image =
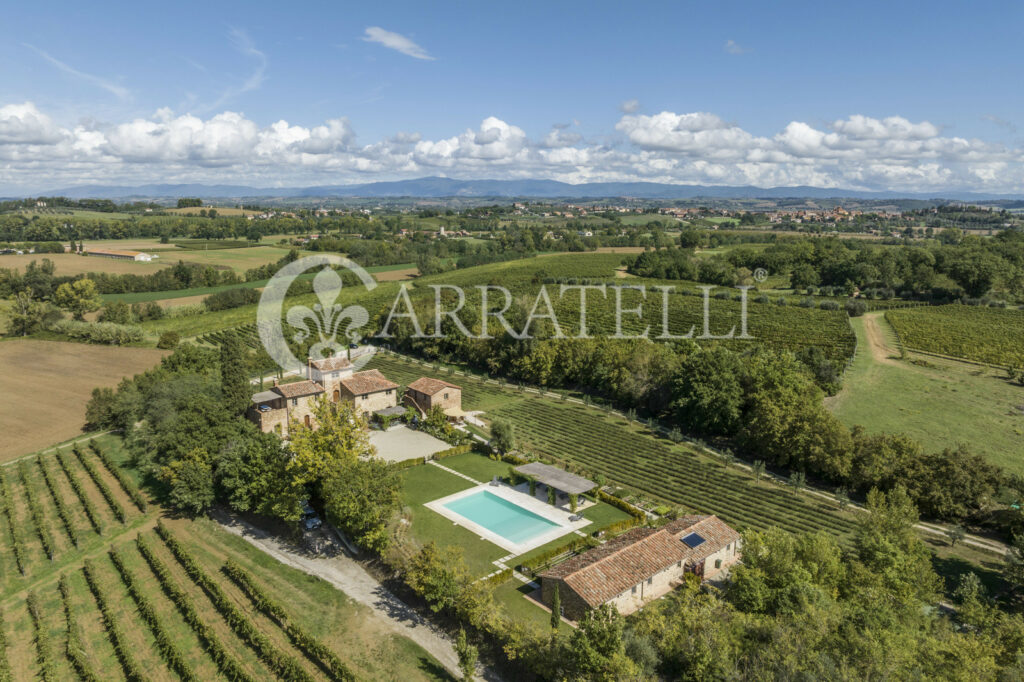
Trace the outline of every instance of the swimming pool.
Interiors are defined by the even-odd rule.
[[[538,537],[563,528],[560,524],[545,518],[486,490],[482,490],[470,495],[461,497],[444,504],[444,508],[515,544],[522,544]]]

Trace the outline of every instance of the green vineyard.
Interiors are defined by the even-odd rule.
[[[941,306],[887,311],[884,317],[894,328],[901,342],[906,348],[1004,366],[1024,367],[1024,311],[1019,310],[954,304]]]
[[[403,386],[424,375],[441,377],[463,386],[463,409],[485,409],[487,418],[500,417],[513,422],[521,448],[552,460],[571,464],[590,475],[602,474],[610,481],[671,504],[681,505],[698,512],[715,514],[739,528],[764,529],[774,525],[793,532],[822,530],[845,537],[853,531],[853,522],[830,505],[798,495],[769,482],[756,483],[751,475],[739,469],[727,469],[685,445],[678,445],[594,407],[520,391],[471,377],[449,376],[398,355],[378,353],[369,364]]]
[[[0,468],[0,680],[238,680],[440,679],[440,665],[410,641],[378,632],[346,596],[327,583],[284,566],[208,520],[161,522],[159,507],[145,497],[131,471],[119,467],[125,456],[119,439],[109,436],[30,458]]]

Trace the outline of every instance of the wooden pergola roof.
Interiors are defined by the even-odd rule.
[[[595,488],[597,484],[590,480],[563,470],[556,467],[538,462],[533,462],[516,467],[514,471],[532,478],[548,486],[570,494],[578,494],[586,492]]]

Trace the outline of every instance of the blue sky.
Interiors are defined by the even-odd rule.
[[[482,3],[183,3],[170,6],[64,3],[9,6],[0,28],[0,188],[10,192],[93,182],[209,181],[272,185],[328,184],[431,175],[466,177],[549,177],[569,181],[636,179],[702,184],[811,185],[902,190],[963,189],[1024,193],[1024,95],[1019,86],[1024,54],[1022,3],[700,3],[544,2],[501,6]]]

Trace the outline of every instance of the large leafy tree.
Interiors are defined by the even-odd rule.
[[[76,320],[84,320],[84,314],[98,310],[102,304],[102,300],[99,294],[96,284],[93,280],[85,278],[61,284],[53,294],[53,303],[59,307],[71,313]]]
[[[348,465],[339,467],[329,473],[321,487],[321,494],[328,519],[352,535],[362,547],[381,553],[390,545],[390,524],[400,511],[402,479],[396,466],[378,459],[359,459]]]
[[[363,417],[358,414],[353,404],[348,401],[332,403],[322,396],[315,401],[313,408],[314,424],[309,428],[300,423],[293,426],[290,432],[291,441],[289,447],[291,454],[287,469],[297,485],[319,485],[329,476],[354,466],[360,457],[373,455],[374,450],[369,441]]]

